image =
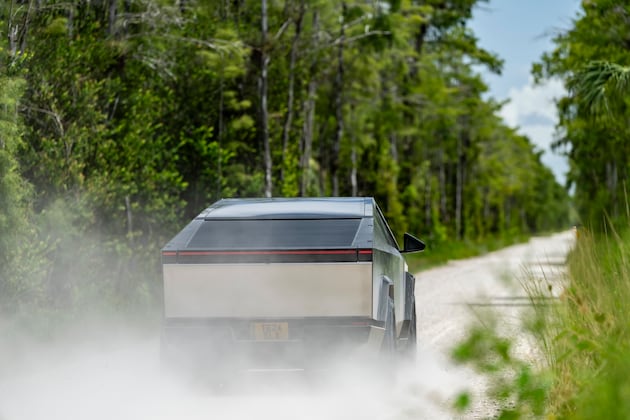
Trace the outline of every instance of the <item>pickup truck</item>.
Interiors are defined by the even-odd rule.
[[[415,356],[416,318],[413,276],[409,273],[402,254],[424,250],[424,243],[408,233],[404,235],[404,245],[401,250],[374,198],[298,198],[222,199],[201,212],[162,249],[164,296],[164,313],[162,335],[162,354],[171,362],[184,364],[196,369],[309,369],[331,361],[353,358],[360,353],[383,360]]]

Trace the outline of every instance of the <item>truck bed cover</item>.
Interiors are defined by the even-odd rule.
[[[263,262],[370,261],[373,244],[373,217],[376,204],[372,198],[305,198],[227,199],[221,200],[203,211],[162,249],[162,263],[182,263]]]

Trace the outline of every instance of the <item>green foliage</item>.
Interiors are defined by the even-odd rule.
[[[530,363],[514,356],[512,350],[513,339],[501,336],[497,331],[497,323],[493,321],[481,326],[474,327],[469,333],[466,339],[453,350],[452,356],[455,361],[459,363],[472,365],[476,370],[487,377],[491,381],[485,396],[496,403],[496,419],[540,418],[546,411],[547,398],[551,384],[550,378],[543,372],[535,372]],[[461,412],[470,407],[471,399],[470,394],[462,394],[455,402],[455,408]]]
[[[28,220],[25,214],[28,208],[28,196],[30,187],[20,176],[16,159],[16,154],[21,142],[21,126],[17,114],[17,103],[24,85],[23,80],[1,76],[0,81],[0,265],[5,266],[7,262],[7,257],[14,245],[15,235],[24,227]]]
[[[24,278],[41,270],[39,255],[43,248],[28,238],[33,233],[30,201],[32,197],[31,185],[23,179],[20,173],[16,156],[21,143],[22,126],[18,116],[18,102],[24,88],[24,81],[18,78],[0,75],[0,313],[4,316],[20,311],[21,306],[30,302],[37,303],[34,296],[41,285],[23,281]]]
[[[443,264],[452,260],[463,259],[481,255],[527,240],[529,236],[522,234],[515,236],[490,236],[477,240],[471,240],[455,241],[437,238],[427,242],[427,247],[432,252],[426,252],[406,255],[406,259],[412,272]]]
[[[557,101],[560,119],[556,147],[564,149],[569,157],[570,168],[568,183],[575,186],[575,204],[582,221],[596,229],[604,229],[604,218],[621,219],[625,212],[625,194],[628,184],[629,157],[628,126],[627,121],[629,113],[627,89],[630,59],[627,48],[628,30],[627,20],[630,15],[630,9],[625,2],[611,0],[583,1],[581,13],[574,20],[570,29],[555,36],[555,49],[543,56],[541,62],[534,65],[533,72],[537,78],[561,78],[569,89],[569,95]]]
[[[501,106],[483,97],[488,88],[473,67],[480,64],[499,74],[502,60],[481,47],[467,23],[478,0],[412,2],[316,1],[290,0],[268,3],[268,32],[262,36],[261,1],[221,2],[214,0],[175,3],[158,0],[130,0],[123,2],[48,1],[22,5],[16,0],[0,5],[0,27],[16,28],[2,38],[0,77],[0,141],[7,143],[0,148],[0,244],[6,261],[15,234],[26,246],[18,252],[34,261],[32,275],[21,274],[16,258],[5,283],[34,293],[33,303],[57,312],[63,307],[79,312],[97,295],[113,307],[148,307],[160,292],[158,248],[204,207],[222,197],[262,196],[266,189],[265,138],[269,139],[273,195],[374,195],[399,236],[407,229],[445,249],[456,240],[475,248],[492,241],[509,241],[521,235],[562,226],[567,216],[567,195],[540,161],[540,154],[529,140],[504,125],[497,114]],[[73,265],[70,243],[81,243],[82,263]],[[30,211],[47,226],[33,226]],[[268,89],[262,90],[263,70],[267,73]]]
[[[486,397],[497,403],[500,410],[500,418],[527,418],[545,415],[549,418],[583,419],[604,418],[627,418],[630,408],[628,403],[630,347],[627,324],[630,314],[630,234],[625,225],[623,231],[618,232],[609,224],[607,234],[592,233],[582,227],[576,231],[577,242],[568,259],[568,278],[560,284],[532,279],[526,283],[533,310],[530,318],[526,319],[524,330],[535,337],[546,363],[538,370],[512,356],[510,349],[516,338],[503,337],[499,332],[503,326],[492,319],[481,327],[474,328],[453,353],[454,360],[472,365],[492,383]],[[463,411],[471,405],[469,394],[463,394],[456,402],[456,408]],[[563,288],[559,300],[549,303],[550,294],[556,286]]]
[[[602,109],[611,110],[612,106],[608,106],[611,99],[618,99],[626,94],[630,83],[630,68],[603,61],[592,61],[579,71],[577,75],[569,80],[568,86],[575,96],[577,97],[581,104],[596,111]]]
[[[627,333],[627,321],[630,314],[630,246],[630,234],[626,229],[619,234],[609,225],[609,233],[605,235],[592,235],[584,229],[580,229],[577,244],[569,259],[570,285],[563,294],[562,305],[558,305],[546,332],[549,345],[547,350],[555,380],[550,403],[551,411],[564,418],[625,418],[630,412],[627,397],[630,382],[627,375],[630,357],[630,340]]]

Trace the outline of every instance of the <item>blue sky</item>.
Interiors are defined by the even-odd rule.
[[[480,41],[480,46],[499,55],[504,61],[503,73],[499,76],[484,72],[484,77],[490,88],[490,95],[499,100],[509,99],[510,103],[504,107],[501,113],[508,125],[519,128],[519,132],[526,135],[545,152],[543,162],[552,168],[558,180],[564,183],[567,167],[566,158],[552,153],[550,147],[557,118],[553,99],[562,95],[564,91],[561,81],[553,80],[541,86],[534,86],[530,72],[532,63],[538,61],[543,53],[553,49],[552,37],[556,33],[569,29],[580,8],[580,0],[491,0],[479,5],[475,10],[473,19],[470,25]]]

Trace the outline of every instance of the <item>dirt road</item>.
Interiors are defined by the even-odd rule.
[[[159,366],[158,339],[150,336],[141,337],[120,326],[101,326],[79,340],[72,337],[53,346],[25,340],[20,343],[0,337],[0,420],[157,419],[318,419],[437,419],[454,417],[447,408],[454,393],[466,387],[477,389],[483,386],[483,380],[469,370],[454,366],[448,359],[448,352],[464,335],[474,317],[473,310],[490,306],[502,312],[502,317],[515,325],[526,296],[515,279],[521,276],[523,267],[528,267],[533,276],[553,276],[558,272],[571,243],[571,232],[531,240],[533,241],[481,257],[455,262],[419,274],[416,289],[419,341],[417,366],[398,373],[395,383],[382,386],[365,375],[361,369],[347,370],[324,387],[312,388],[288,382],[280,388],[266,389],[263,382],[242,392],[219,395],[211,393],[203,384],[183,382],[163,374]],[[482,404],[464,417],[474,418],[488,408]],[[520,349],[525,355],[531,350],[525,343]]]
[[[422,381],[423,402],[424,418],[453,418],[451,414],[442,407],[450,406],[452,396],[460,389],[466,388],[481,395],[485,384],[483,378],[470,370],[454,367],[447,357],[453,347],[464,339],[469,328],[483,314],[490,311],[500,320],[502,330],[517,338],[516,352],[518,357],[537,363],[537,348],[520,330],[523,311],[529,307],[529,298],[523,287],[552,287],[551,293],[556,296],[560,293],[565,259],[574,241],[574,232],[569,231],[546,237],[537,237],[524,244],[513,246],[479,257],[451,262],[447,265],[421,272],[417,275],[416,294],[418,325],[419,371],[431,371],[437,381]],[[486,401],[477,401],[473,411],[466,414],[463,418],[477,418],[490,413],[492,408]]]

